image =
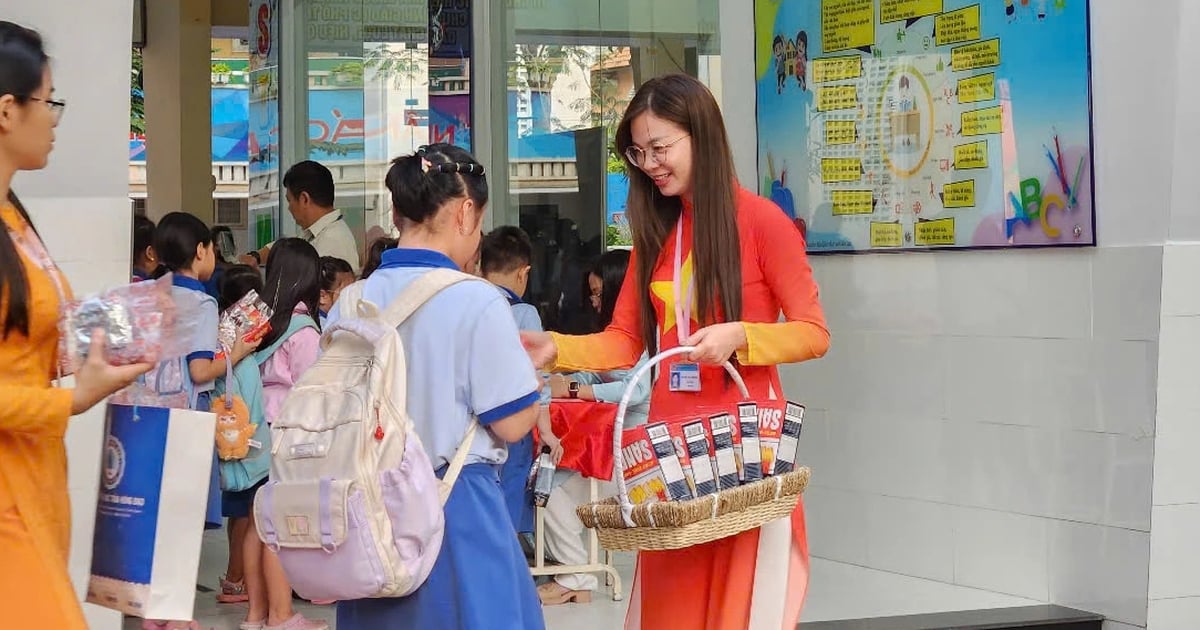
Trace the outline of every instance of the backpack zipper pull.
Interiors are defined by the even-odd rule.
[[[381,422],[380,411],[381,405],[379,401],[374,402],[374,408],[376,419],[376,427],[374,431],[373,436],[376,441],[382,441],[385,434]]]

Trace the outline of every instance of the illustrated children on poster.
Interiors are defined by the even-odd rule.
[[[806,91],[807,46],[808,44],[806,32],[802,30],[798,32],[795,43],[796,49],[796,59],[794,69],[796,78],[801,90]]]
[[[785,84],[788,75],[786,61],[786,47],[784,43],[784,38],[780,35],[776,35],[773,44],[773,53],[776,70],[777,82],[777,94],[781,94]]]

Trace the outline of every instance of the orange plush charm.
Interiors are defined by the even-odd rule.
[[[256,428],[250,421],[249,409],[241,397],[228,393],[215,399],[212,408],[217,414],[216,431],[216,442],[218,457],[223,461],[244,459],[248,455]]]

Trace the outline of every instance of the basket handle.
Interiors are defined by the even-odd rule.
[[[695,350],[695,346],[679,346],[660,353],[650,359],[632,375],[621,399],[615,421],[613,441],[614,459],[614,475],[618,490],[618,498],[623,518],[628,527],[635,527],[632,517],[633,506],[629,499],[627,486],[624,479],[623,470],[622,436],[624,419],[637,383],[653,368],[665,360],[674,356],[691,353]],[[731,363],[727,361],[722,365],[738,387],[743,398],[750,398],[749,392],[743,379]]]

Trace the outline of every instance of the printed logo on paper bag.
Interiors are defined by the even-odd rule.
[[[158,528],[160,499],[171,410],[164,408],[110,405],[99,500],[97,508],[93,548],[92,574],[136,585],[149,585],[153,569],[155,541]]]
[[[125,467],[125,452],[121,441],[110,434],[106,440],[104,455],[104,464],[102,474],[102,479],[104,490],[114,490],[120,483],[124,475]]]

